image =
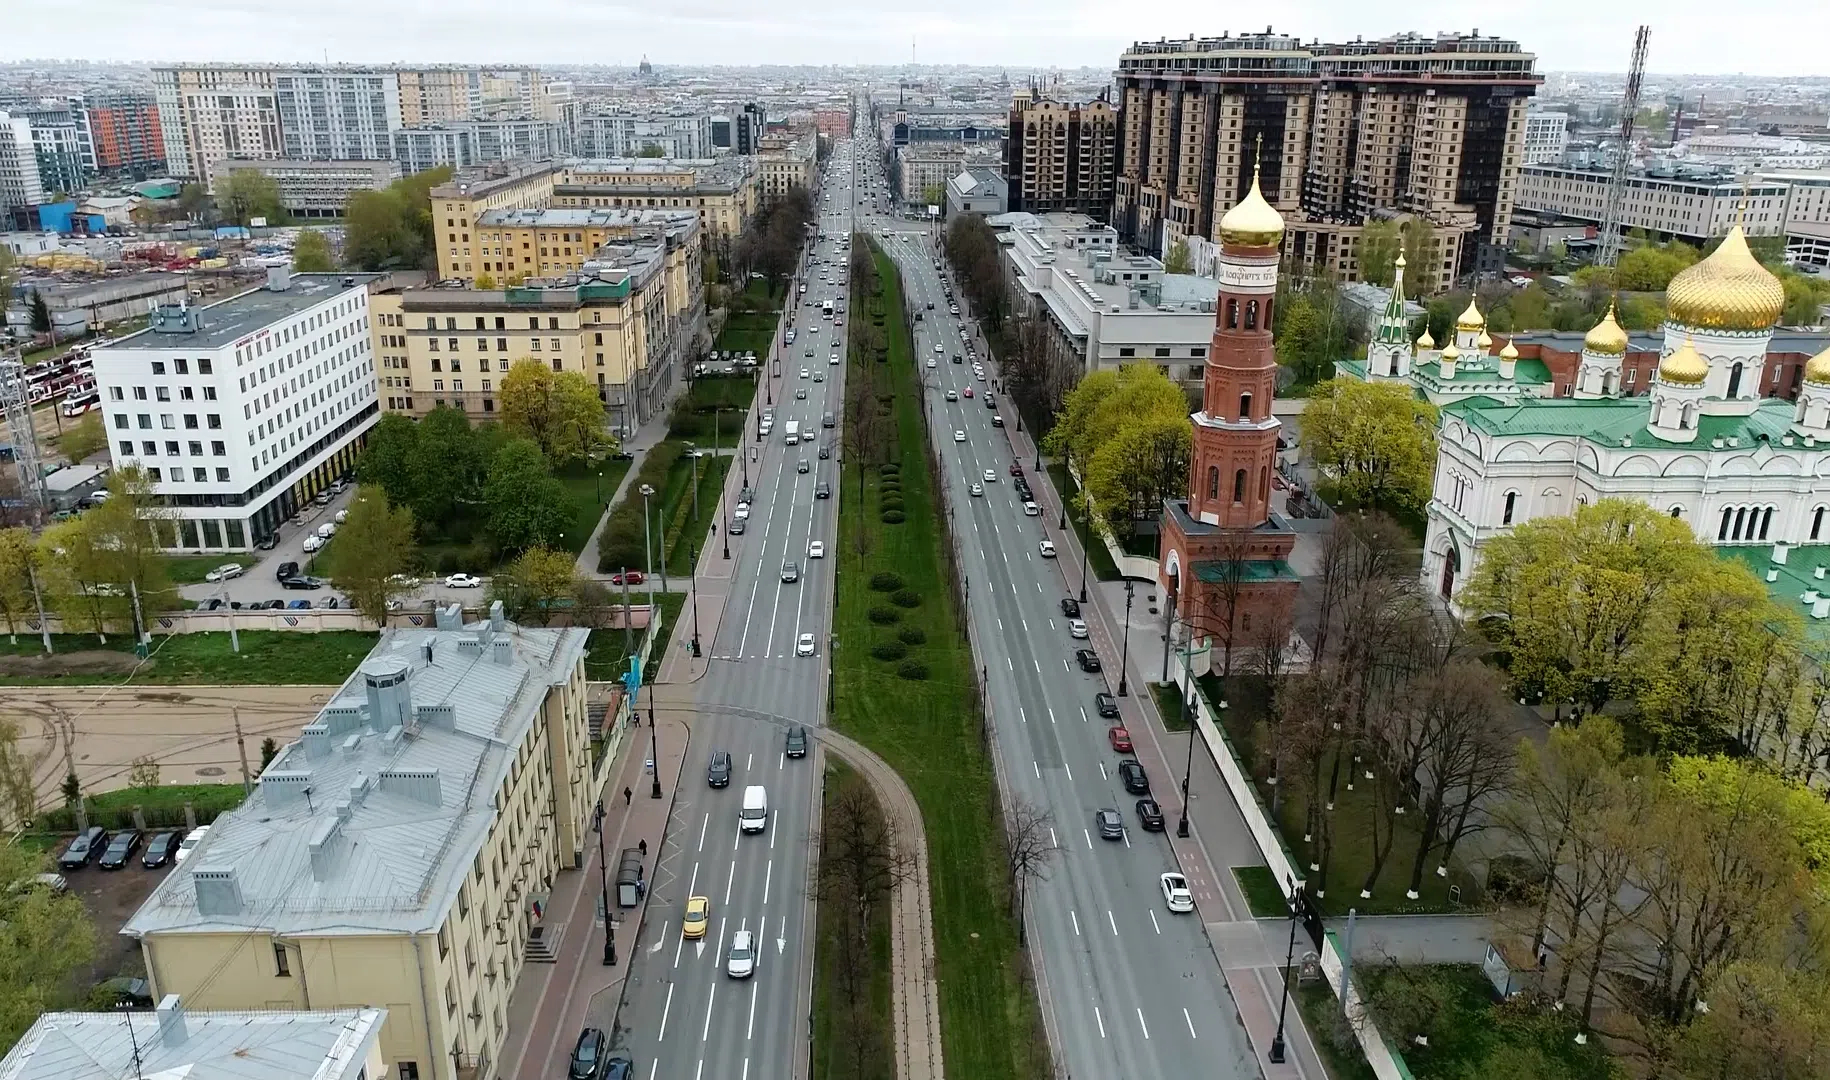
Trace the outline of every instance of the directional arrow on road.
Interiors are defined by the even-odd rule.
[[[786,941],[785,937],[777,937],[776,942],[779,957],[785,951]]]
[[[701,938],[695,945],[695,957],[701,957],[705,949],[706,942]]]

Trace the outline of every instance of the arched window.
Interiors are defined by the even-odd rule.
[[[1390,358],[1388,375],[1395,377],[1399,375],[1399,356],[1397,352],[1393,352]]]
[[[1770,524],[1774,513],[1774,508],[1769,506],[1761,514],[1761,518],[1759,528],[1759,539],[1763,541],[1768,538]]]
[[[1226,309],[1226,328],[1235,331],[1238,327],[1238,303],[1236,299],[1228,298]]]
[[[1219,472],[1217,466],[1210,466],[1208,470],[1207,493],[1207,500],[1218,500]]]
[[[1248,392],[1240,394],[1239,409],[1239,416],[1241,420],[1251,419],[1252,394]]]
[[[1815,541],[1820,539],[1825,518],[1826,508],[1820,505],[1813,512],[1812,524],[1810,532],[1810,539]]]
[[[1246,472],[1243,468],[1236,471],[1232,502],[1237,503],[1243,503],[1245,494]]]
[[[1509,525],[1513,523],[1518,496],[1517,491],[1510,491],[1505,494],[1502,525]]]
[[[1718,533],[1718,542],[1728,540],[1733,517],[1733,508],[1724,508]]]
[[[1258,324],[1257,320],[1258,316],[1258,301],[1254,299],[1247,301],[1245,319],[1245,329],[1250,330],[1255,330]]]
[[[1273,326],[1272,310],[1274,301],[1269,299],[1265,301],[1264,309],[1263,324],[1267,329]]]
[[[1739,388],[1743,373],[1744,367],[1742,363],[1738,362],[1732,366],[1726,396],[1731,399],[1737,397]]]
[[[1738,541],[1743,539],[1747,516],[1747,507],[1737,508],[1732,534],[1732,539]]]
[[[1697,409],[1695,403],[1686,403],[1683,408],[1682,414],[1680,418],[1680,429],[1689,430],[1695,426]]]
[[[1669,511],[1669,516],[1674,519],[1681,519],[1683,514],[1683,508],[1680,506],[1672,506]]]

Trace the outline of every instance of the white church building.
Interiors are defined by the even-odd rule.
[[[1779,280],[1755,260],[1738,225],[1713,254],[1677,275],[1669,284],[1661,359],[1649,394],[1622,398],[1620,370],[1628,339],[1611,312],[1586,336],[1573,398],[1541,397],[1531,391],[1460,397],[1442,405],[1434,493],[1429,505],[1423,573],[1426,583],[1450,603],[1476,565],[1487,539],[1534,517],[1562,516],[1602,498],[1634,497],[1689,523],[1700,540],[1740,555],[1782,590],[1793,580],[1820,580],[1830,554],[1830,348],[1808,361],[1797,401],[1759,396],[1760,373],[1786,298]],[[1479,352],[1476,313],[1457,321],[1456,338],[1434,357],[1439,370],[1455,362],[1450,353]],[[1830,602],[1808,586],[1799,590],[1816,618],[1830,617]]]

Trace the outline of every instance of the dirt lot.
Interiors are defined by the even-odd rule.
[[[97,944],[90,982],[96,983],[118,975],[144,977],[144,961],[136,941],[120,934],[122,925],[149,895],[170,868],[150,870],[142,868],[137,855],[120,871],[103,871],[93,866],[65,874],[73,892],[82,898],[95,925]]]

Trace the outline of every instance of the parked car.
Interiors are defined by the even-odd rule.
[[[1064,616],[1070,618],[1079,618],[1081,613],[1078,601],[1072,598],[1063,598],[1060,602],[1060,607]]]
[[[1102,691],[1096,694],[1095,701],[1099,716],[1103,718],[1116,718],[1119,714],[1115,698],[1111,693]]]
[[[99,854],[106,834],[105,830],[97,826],[93,826],[76,836],[59,857],[59,867],[67,871],[82,869]]]
[[[1141,764],[1134,759],[1126,759],[1119,763],[1118,770],[1121,781],[1126,791],[1132,794],[1147,795],[1150,789],[1147,774]]]
[[[1039,551],[1042,558],[1051,559],[1056,558],[1056,548],[1052,541],[1046,539],[1039,542]]]
[[[143,867],[150,869],[162,867],[170,863],[174,857],[181,835],[176,831],[162,831],[152,836],[146,845],[141,859]]]
[[[1126,727],[1119,725],[1108,729],[1108,741],[1114,751],[1121,753],[1133,753],[1133,742]],[[1107,716],[1102,708],[1101,716]],[[1110,695],[1101,694],[1102,698]]]
[[[183,840],[179,843],[173,859],[174,865],[181,865],[189,856],[209,831],[211,826],[206,824],[198,827],[185,834]]]
[[[300,569],[299,564],[294,561],[286,561],[279,564],[276,570],[276,579],[282,581],[290,577],[295,577],[299,575]]]
[[[1090,649],[1080,649],[1075,652],[1076,661],[1083,671],[1089,673],[1095,673],[1101,671],[1100,661],[1096,653]]]
[[[240,563],[227,563],[213,569],[205,575],[205,581],[212,583],[225,581],[241,576],[245,570]]]
[[[610,584],[620,586],[625,584],[632,585],[640,585],[646,580],[643,572],[632,570],[611,575]]]
[[[607,1046],[607,1039],[601,1030],[587,1026],[582,1031],[571,1055],[568,1068],[568,1080],[600,1080],[605,1065],[604,1056]]]
[[[98,988],[98,992],[91,999],[98,998],[110,1004],[115,1009],[150,1009],[154,1006],[150,994],[150,986],[146,979],[121,976],[104,981]]]
[[[97,864],[99,868],[107,870],[122,869],[142,844],[142,835],[138,829],[124,829],[116,832],[110,837],[107,845]]]
[[[480,588],[483,584],[483,579],[466,573],[454,573],[444,578],[444,586],[448,588],[459,589]]]
[[[291,601],[286,604],[286,609],[291,610],[309,610],[312,606],[312,602],[307,599],[300,599]]]
[[[1071,637],[1075,639],[1087,639],[1089,636],[1089,629],[1086,623],[1080,619],[1070,619],[1068,622],[1068,627]]]
[[[311,576],[295,576],[280,580],[282,588],[293,590],[316,590],[322,588],[324,583],[321,579]]]
[[[1141,826],[1147,831],[1164,831],[1165,825],[1164,815],[1159,805],[1154,799],[1146,797],[1137,800],[1135,807]]]

